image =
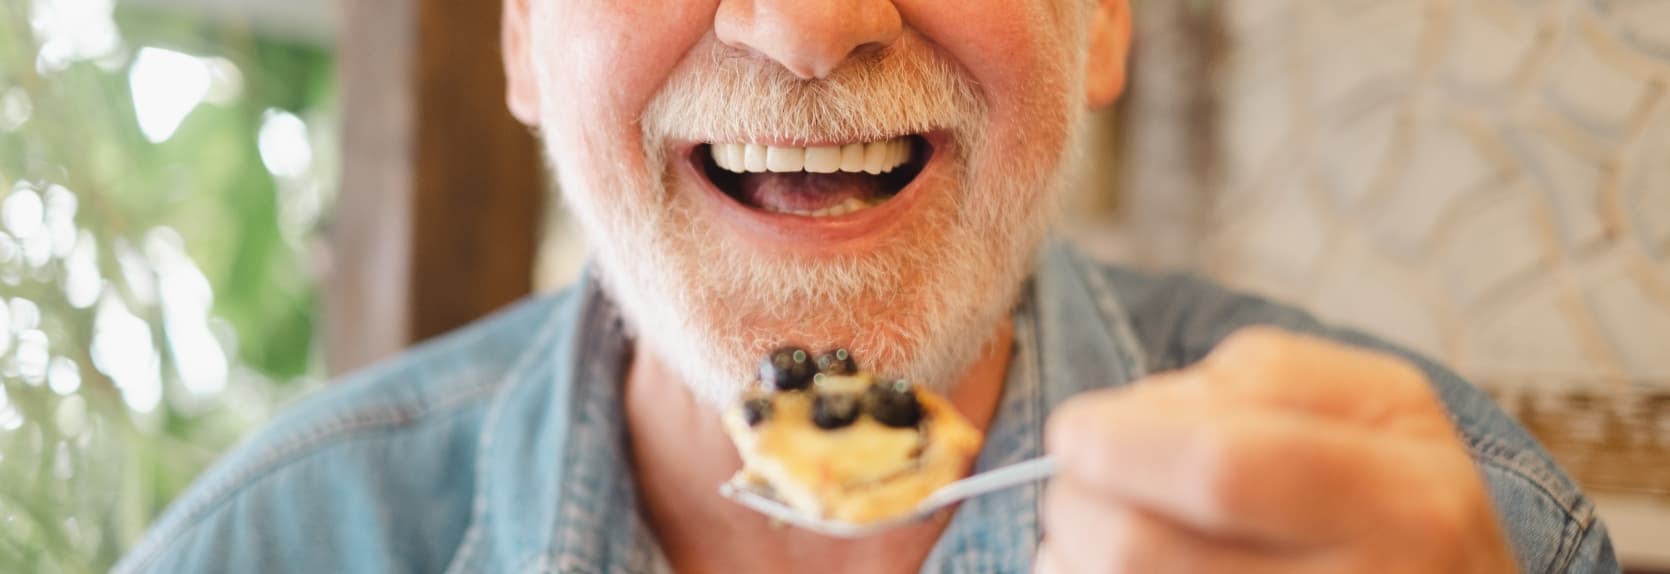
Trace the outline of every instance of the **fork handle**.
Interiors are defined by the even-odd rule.
[[[946,505],[977,496],[1030,483],[1053,476],[1057,465],[1052,456],[1043,456],[978,474],[952,483],[936,491],[921,503],[918,508],[924,510],[937,509]]]

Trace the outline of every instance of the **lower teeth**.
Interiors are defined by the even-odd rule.
[[[836,217],[870,208],[874,205],[855,197],[850,197],[838,204],[816,210],[782,210],[772,209],[772,211],[810,217]]]

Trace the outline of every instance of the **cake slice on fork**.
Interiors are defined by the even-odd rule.
[[[857,371],[856,364],[844,349],[824,354],[815,360],[803,349],[785,348],[773,353],[762,365],[761,378],[770,388],[746,394],[740,404],[724,413],[724,425],[741,454],[744,466],[731,481],[742,486],[763,485],[786,504],[824,518],[860,524],[906,514],[936,489],[962,478],[981,445],[982,436],[944,398],[908,382]]]

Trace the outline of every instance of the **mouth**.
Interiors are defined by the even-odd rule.
[[[925,135],[907,135],[883,140],[797,147],[749,143],[705,143],[694,146],[689,156],[695,171],[730,202],[757,216],[780,223],[816,224],[858,220],[877,216],[890,209],[879,209],[900,203],[927,168],[934,155],[933,139]]]

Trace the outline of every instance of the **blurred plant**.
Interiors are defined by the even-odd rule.
[[[132,543],[175,493],[278,403],[315,379],[318,361],[313,350],[314,291],[304,263],[335,182],[332,64],[328,51],[168,12],[116,9],[112,0],[8,0],[0,5],[0,572],[102,572]]]

